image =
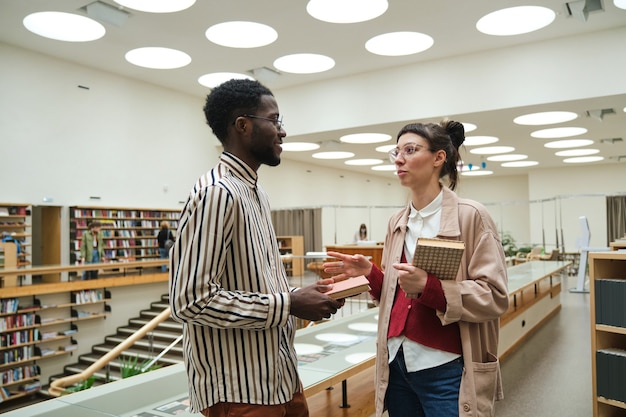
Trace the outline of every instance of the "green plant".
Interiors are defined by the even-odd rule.
[[[501,240],[502,245],[506,256],[515,256],[519,251],[516,245],[515,239],[513,238],[509,232],[505,232],[502,237]]]
[[[77,392],[88,389],[92,387],[95,381],[95,376],[91,376],[85,380],[83,380],[71,386],[66,388],[62,393],[61,395],[65,395]]]
[[[154,370],[159,369],[161,365],[154,364],[146,368],[151,359],[147,359],[139,363],[138,355],[134,356],[128,356],[122,359],[121,370],[121,377],[126,378]]]

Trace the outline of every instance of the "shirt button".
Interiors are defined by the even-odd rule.
[[[408,305],[408,309],[411,309],[411,305]]]
[[[470,407],[469,404],[463,404],[463,408],[464,412],[468,412],[470,411]]]

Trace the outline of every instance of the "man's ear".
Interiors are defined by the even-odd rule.
[[[244,117],[239,117],[235,120],[234,125],[235,129],[240,132],[245,133],[248,128],[248,120]]]

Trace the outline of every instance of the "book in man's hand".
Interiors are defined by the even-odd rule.
[[[369,282],[365,276],[363,275],[356,277],[347,279],[333,283],[333,288],[324,294],[326,294],[335,299],[341,299],[357,295],[370,290]]]
[[[413,265],[429,273],[434,275],[441,280],[455,280],[458,272],[460,263],[465,247],[464,241],[460,241],[436,238],[426,238],[420,237],[417,242],[413,260]]]

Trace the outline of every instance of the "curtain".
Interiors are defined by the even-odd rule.
[[[606,196],[607,218],[607,242],[609,243],[625,236],[626,232],[626,196]]]
[[[314,208],[310,209],[305,208],[301,209],[272,210],[271,215],[274,228],[277,236],[303,236],[304,246],[304,252],[319,251],[323,250],[322,235],[322,226],[321,221],[322,213],[321,208]]]

